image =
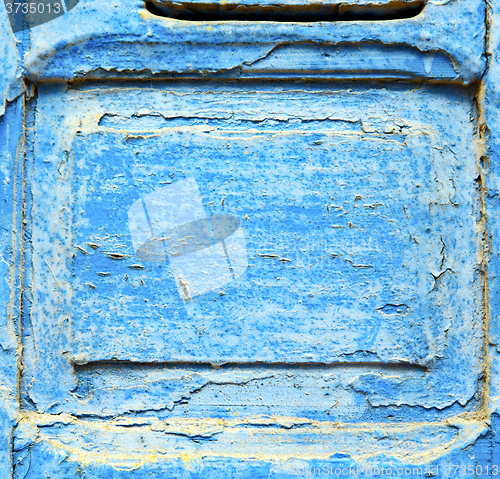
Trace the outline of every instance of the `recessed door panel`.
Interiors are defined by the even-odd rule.
[[[449,360],[471,338],[479,337],[481,285],[476,272],[481,253],[477,235],[476,157],[473,127],[466,104],[472,104],[467,90],[457,88],[443,92],[437,87],[415,90],[410,87],[340,89],[215,86],[197,89],[188,84],[160,84],[146,90],[128,86],[65,91],[47,88],[40,97],[38,122],[47,126],[36,139],[34,171],[34,267],[39,286],[35,316],[58,300],[68,322],[68,350],[74,365],[113,360],[142,363],[330,364],[340,362],[413,365],[434,372],[456,370],[455,383],[434,384],[423,404],[450,404],[474,395],[476,377],[462,372],[477,368],[477,357]],[[353,386],[383,404],[403,401],[392,379],[367,372]],[[51,139],[54,108],[58,109],[64,137]],[[453,129],[442,113],[444,103],[455,120]],[[416,389],[430,380],[418,374]],[[53,240],[59,236],[60,248],[53,249]],[[50,155],[36,154],[49,146]],[[439,391],[451,391],[446,398]],[[50,223],[43,221],[49,211]]]

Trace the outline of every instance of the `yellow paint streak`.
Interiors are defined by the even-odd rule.
[[[105,463],[118,470],[134,470],[147,463],[182,460],[185,464],[209,457],[283,463],[294,459],[307,460],[329,460],[333,450],[348,454],[359,464],[380,456],[412,464],[430,463],[453,451],[465,448],[488,430],[487,423],[476,415],[463,415],[435,423],[400,423],[396,424],[378,423],[348,424],[337,422],[321,422],[298,417],[256,416],[234,419],[198,418],[172,418],[165,422],[152,418],[139,418],[92,422],[79,420],[69,415],[45,415],[29,413],[22,420],[29,423],[37,442],[43,442],[65,452],[70,460],[82,464]],[[213,440],[202,443],[194,443],[188,436],[212,436]],[[59,429],[57,435],[48,427],[40,430],[38,426],[49,426],[56,423],[67,426]],[[384,434],[384,440],[380,440],[380,433]]]

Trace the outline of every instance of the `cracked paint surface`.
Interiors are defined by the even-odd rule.
[[[376,403],[444,408],[458,401],[464,406],[476,393],[480,352],[458,359],[453,355],[474,337],[481,345],[481,282],[475,278],[482,251],[477,236],[476,158],[470,92],[459,89],[370,88],[324,91],[305,86],[301,89],[205,87],[158,85],[148,91],[117,87],[63,91],[59,88],[40,89],[35,123],[39,124],[34,149],[32,179],[33,302],[25,344],[34,360],[25,362],[25,377],[38,370],[38,357],[55,342],[68,349],[75,363],[118,360],[139,362],[266,363],[401,362],[449,374],[448,395],[439,389],[440,377],[410,380],[414,385],[398,393],[391,378],[362,375],[354,383],[360,392],[372,394]],[[213,214],[229,214],[242,219],[250,266],[244,275],[223,287],[186,302],[180,297],[166,264],[141,263],[134,257],[127,221],[128,206],[159,185],[191,178],[197,181],[203,201]],[[54,404],[43,381],[37,381],[35,372],[33,381],[26,380],[27,393],[35,403]],[[442,118],[444,107],[456,121],[450,130],[435,131],[435,118]],[[433,387],[425,401],[417,393],[429,380]],[[66,134],[61,139],[53,136],[55,117]],[[426,105],[417,112],[400,106],[404,103]],[[362,105],[357,112],[351,107],[353,94]],[[71,373],[58,384],[75,381]],[[269,144],[273,146],[274,156],[265,154]],[[48,317],[55,317],[51,336]],[[404,396],[414,387],[414,399]],[[255,95],[260,99],[257,108],[252,105]],[[301,114],[299,104],[310,106]],[[65,370],[56,365],[54,375]]]
[[[498,402],[497,238],[498,64],[497,2],[455,0],[429,3],[416,18],[383,22],[308,23],[224,22],[193,23],[156,17],[138,1],[82,1],[63,17],[13,37],[2,6],[0,35],[3,66],[0,76],[1,277],[0,372],[0,476],[20,478],[291,477],[293,470],[324,466],[500,464],[496,406]],[[212,292],[189,299],[180,297],[167,263],[145,263],[134,256],[127,216],[128,208],[153,190],[188,179],[196,180],[207,214],[238,217],[244,230],[249,266],[242,276]]]
[[[146,11],[140,3],[121,0],[113,3],[102,1],[79,2],[78,6],[63,17],[33,30],[30,49],[25,58],[25,67],[29,78],[56,78],[64,80],[74,77],[98,77],[112,71],[151,74],[163,72],[190,73],[228,73],[232,76],[248,76],[264,62],[280,64],[286,70],[299,71],[299,76],[303,76],[302,70],[333,71],[333,76],[356,76],[355,69],[345,68],[345,62],[338,62],[339,54],[351,62],[364,63],[363,70],[380,71],[379,77],[412,78],[423,76],[452,78],[467,84],[479,78],[485,66],[484,50],[485,4],[479,0],[454,0],[450,2],[428,2],[422,14],[413,19],[387,22],[348,22],[338,28],[327,23],[210,22],[191,25],[187,22],[157,17]],[[352,45],[367,44],[366,55],[363,60]],[[67,22],[75,18],[76,29],[66,29]],[[331,45],[340,47],[340,51],[333,54]],[[387,45],[392,45],[390,56],[386,56]],[[81,56],[77,53],[83,49],[87,52]],[[342,51],[345,43],[347,51]]]

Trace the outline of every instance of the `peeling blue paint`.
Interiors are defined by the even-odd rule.
[[[417,16],[386,21],[313,22],[187,21],[154,16],[140,1],[81,1],[64,16],[13,36],[5,11],[0,7],[1,72],[0,91],[1,278],[0,369],[0,472],[1,478],[292,477],[305,474],[348,477],[352,467],[368,477],[455,477],[449,468],[452,464],[492,472],[498,462],[498,345],[497,252],[498,48],[497,3],[478,0],[429,1]]]

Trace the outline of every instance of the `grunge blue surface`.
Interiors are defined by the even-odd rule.
[[[456,477],[492,477],[500,472],[498,426],[498,290],[499,38],[498,1],[460,0],[421,3],[422,12],[409,18],[311,22],[234,20],[192,21],[161,17],[162,0],[155,11],[136,0],[81,0],[62,16],[28,30],[12,33],[4,6],[0,6],[0,209],[2,221],[0,232],[0,477],[21,479],[126,478]],[[355,0],[341,9],[392,11],[393,2]],[[290,0],[278,8],[292,12],[298,3]],[[262,0],[263,15],[271,8]]]

